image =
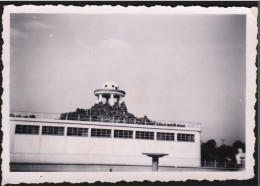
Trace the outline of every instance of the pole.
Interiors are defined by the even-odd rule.
[[[152,157],[152,171],[158,171],[159,158],[157,157]]]

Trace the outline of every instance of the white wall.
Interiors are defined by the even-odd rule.
[[[51,163],[74,164],[112,164],[135,165],[151,165],[151,158],[141,154],[144,153],[165,153],[170,155],[160,158],[160,165],[169,166],[186,166],[191,167],[200,166],[200,131],[192,130],[180,131],[182,130],[166,130],[166,128],[156,129],[145,129],[129,128],[133,126],[131,125],[112,126],[113,129],[140,131],[173,132],[175,133],[175,141],[162,141],[152,140],[130,139],[104,138],[90,137],[90,128],[100,128],[111,129],[111,126],[95,126],[87,124],[82,125],[65,123],[57,123],[57,121],[52,121],[52,123],[48,123],[40,121],[29,122],[25,120],[10,121],[11,142],[13,141],[13,145],[10,145],[11,157],[11,162],[38,163]],[[46,126],[59,126],[72,127],[89,128],[89,137],[66,136],[66,128],[65,131],[65,136],[37,135],[31,135],[17,134],[13,135],[16,124]],[[195,134],[195,142],[177,142],[177,133]],[[106,123],[105,125],[114,125]]]

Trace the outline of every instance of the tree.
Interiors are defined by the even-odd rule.
[[[233,144],[232,147],[235,148],[233,149],[237,151],[236,153],[238,153],[238,147],[239,149],[240,147],[243,151],[244,153],[245,151],[245,143],[241,142],[240,140],[236,140]]]
[[[245,151],[245,143],[242,142],[238,140],[234,142],[232,146],[228,145],[224,145],[224,144],[219,147],[218,148],[216,142],[213,138],[205,143],[202,143],[201,148],[201,157],[202,161],[206,160],[207,161],[213,161],[215,160],[219,162],[224,163],[235,164],[236,162],[236,155],[238,152],[238,148],[244,149],[243,150],[244,153]]]
[[[212,161],[216,160],[216,149],[217,151],[216,146],[217,148],[216,144],[217,144],[215,140],[213,139],[210,140],[205,143],[202,143],[201,148],[202,161],[203,160]]]
[[[217,160],[221,162],[225,162],[227,160],[228,152],[228,147],[225,145],[220,146],[217,150]]]

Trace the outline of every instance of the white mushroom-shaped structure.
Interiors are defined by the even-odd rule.
[[[125,91],[119,89],[119,87],[115,82],[109,81],[103,84],[100,89],[96,89],[94,92],[95,96],[97,96],[98,99],[97,102],[102,102],[102,99],[105,98],[107,102],[109,102],[110,105],[114,105],[115,101],[119,104],[122,102],[122,99],[125,95]]]

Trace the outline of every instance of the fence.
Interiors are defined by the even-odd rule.
[[[201,167],[204,168],[212,168],[227,169],[238,169],[244,167],[244,165],[243,164],[239,165],[237,163],[225,161],[224,162],[220,162],[216,161],[217,160],[211,161],[203,160],[201,163]]]
[[[169,127],[188,128],[192,128],[199,129],[201,128],[200,123],[184,122],[174,121],[154,120],[152,121],[144,119],[134,119],[118,117],[106,117],[98,116],[100,117],[95,116],[91,116],[91,114],[82,115],[66,113],[67,114],[53,113],[33,112],[15,111],[11,111],[10,116],[10,117],[23,118],[29,118],[34,119],[32,118],[43,119],[66,120],[73,120],[82,121],[97,122],[114,123],[135,124],[146,125],[165,126]]]

